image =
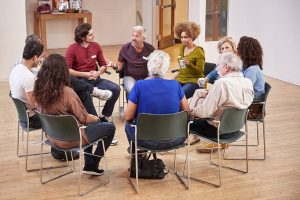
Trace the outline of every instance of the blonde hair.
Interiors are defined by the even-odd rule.
[[[176,25],[174,29],[176,35],[179,39],[181,36],[182,32],[184,32],[186,33],[188,37],[192,38],[192,40],[195,40],[200,34],[201,30],[199,25],[193,22],[183,22],[176,24]]]
[[[170,59],[169,55],[165,52],[160,50],[155,50],[149,55],[147,64],[149,75],[152,77],[164,77],[167,72],[168,69],[170,64]]]
[[[228,42],[226,43],[229,43],[232,48],[235,54],[237,52],[237,48],[236,43],[233,39],[233,38],[229,36],[226,36],[222,38],[218,41],[217,47],[218,51],[221,55],[222,51],[221,53],[221,47],[224,43]]]

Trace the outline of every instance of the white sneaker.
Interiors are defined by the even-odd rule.
[[[111,143],[110,145],[112,146],[116,146],[118,144],[118,140],[114,138]]]
[[[96,87],[95,86],[92,94],[94,97],[100,98],[98,99],[103,100],[107,100],[111,98],[112,96],[112,92],[108,90],[103,90],[99,89]]]

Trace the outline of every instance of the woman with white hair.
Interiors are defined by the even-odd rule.
[[[163,79],[169,67],[170,62],[170,58],[168,54],[160,50],[154,50],[149,56],[147,65],[149,73],[150,78],[144,80],[140,80],[136,82],[129,96],[128,104],[127,109],[124,114],[126,121],[135,121],[140,113],[163,114],[169,114],[179,112],[180,110],[184,110],[189,111],[189,107],[183,91],[179,83],[175,80],[171,80]],[[138,145],[150,148],[158,149],[162,149],[182,143],[186,138],[177,138],[176,140],[160,142],[159,143],[151,141],[140,141]],[[129,142],[134,140],[134,128],[127,123],[125,129],[127,136]]]

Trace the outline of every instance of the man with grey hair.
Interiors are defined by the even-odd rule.
[[[141,26],[134,26],[132,32],[132,40],[128,43],[123,46],[120,51],[119,54],[117,66],[117,71],[121,71],[124,64],[125,67],[124,72],[124,87],[128,97],[134,85],[137,80],[142,80],[148,77],[147,62],[147,57],[153,52],[155,48],[150,44],[145,41],[145,37],[146,30]]]
[[[165,75],[169,67],[170,59],[168,54],[160,50],[155,50],[149,57],[147,66],[150,74],[150,78],[143,80],[138,80],[135,84],[129,96],[128,105],[126,110],[124,114],[126,121],[131,121],[135,122],[137,116],[141,113],[164,114],[169,114],[179,112],[180,110],[184,110],[189,111],[188,104],[183,91],[179,83],[175,80],[168,80],[163,78]],[[152,141],[140,141],[138,145],[150,148],[158,149],[162,149],[166,148],[182,143],[186,138],[179,138],[169,141],[159,142],[159,143]],[[134,128],[127,123],[125,129],[129,143],[134,140]]]
[[[191,115],[199,118],[194,120],[193,125],[192,123],[189,129],[196,133],[200,133],[208,136],[215,137],[217,136],[217,128],[213,121],[205,120],[200,118],[212,118],[219,120],[222,113],[224,109],[235,107],[233,108],[244,109],[250,106],[252,102],[254,97],[253,86],[250,80],[244,77],[240,70],[242,66],[242,62],[236,54],[227,52],[220,55],[217,67],[217,70],[220,77],[212,86],[209,90],[200,89],[196,90],[191,102],[190,107],[191,111]],[[226,138],[226,133],[220,137]]]

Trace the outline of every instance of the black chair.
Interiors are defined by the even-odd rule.
[[[205,62],[204,71],[204,75],[205,77],[216,68],[216,64],[214,63]],[[212,81],[213,80],[209,80],[209,83],[213,84],[214,82],[214,80]]]
[[[33,112],[34,111],[30,111],[27,107],[25,103],[19,99],[15,98],[12,97],[11,94],[9,94],[15,105],[18,115],[18,126],[17,145],[17,156],[20,157],[26,157],[26,170],[29,171],[38,170],[36,169],[28,169],[28,157],[31,156],[40,155],[40,153],[35,153],[29,154],[29,144],[40,144],[42,140],[36,141],[29,141],[29,138],[30,132],[38,130],[39,130],[42,128],[30,128],[29,114]],[[21,141],[26,144],[26,147],[25,154],[19,154],[20,144],[20,126],[22,130],[22,134]],[[26,132],[26,139],[24,139],[24,132]],[[41,138],[43,137],[43,133],[41,136]],[[41,129],[41,134],[42,132],[42,130]]]
[[[179,137],[183,137],[188,138],[189,130],[189,126],[191,122],[188,122],[188,115],[186,111],[176,113],[172,114],[147,114],[141,113],[138,117],[136,125],[132,125],[135,129],[135,139],[134,143],[135,147],[134,157],[135,161],[135,169],[138,169],[138,149],[143,152],[147,151],[151,151],[153,153],[160,152],[164,152],[172,150],[175,150],[174,159],[174,170],[175,174],[179,179],[183,183],[188,190],[190,186],[189,171],[189,148],[190,146],[189,139],[187,144],[183,143],[179,145],[166,149],[162,149],[158,150],[142,147],[137,145],[137,141],[147,140],[158,141],[169,140],[174,139]],[[178,173],[176,169],[176,149],[180,148],[187,146],[187,160],[188,182],[186,183]],[[136,185],[129,176],[129,179],[135,190],[137,194],[139,190],[138,177],[138,170],[136,170]],[[133,154],[132,149],[133,145],[131,140],[130,147],[130,151],[131,159],[133,158]]]
[[[124,112],[125,106],[125,105],[127,102],[127,92],[124,87],[124,82],[123,82],[125,75],[126,67],[126,63],[124,62],[122,67],[120,71],[117,71],[115,72],[119,74],[119,81],[118,79],[119,86],[123,88],[122,93],[122,98],[119,97],[119,116],[121,120],[122,118],[122,116]]]
[[[54,180],[71,173],[75,171],[75,167],[72,152],[77,150],[79,153],[78,180],[78,195],[82,196],[83,195],[94,190],[99,187],[107,184],[110,182],[108,174],[108,167],[106,158],[106,154],[104,144],[104,140],[100,139],[91,144],[83,145],[82,135],[82,131],[84,131],[84,126],[78,128],[78,123],[74,116],[70,115],[49,115],[37,112],[42,124],[42,128],[45,133],[51,137],[63,141],[79,141],[79,146],[72,148],[62,148],[58,147],[50,141],[48,140],[43,141],[41,148],[41,173],[40,180],[42,184],[44,184]],[[103,157],[105,161],[106,169],[106,182],[98,184],[87,191],[83,192],[80,191],[81,185],[82,163],[82,156],[85,152],[83,150],[98,142],[102,142],[102,144],[104,155]],[[73,169],[69,169],[64,173],[43,182],[43,148],[45,144],[46,144],[61,151],[65,152],[66,160],[68,165],[69,160],[68,159],[67,152],[70,152],[72,160],[73,165]]]
[[[256,122],[256,128],[257,132],[256,137],[257,141],[256,144],[248,146],[259,146],[260,143],[259,138],[259,123],[262,123],[263,127],[263,154],[264,154],[263,158],[248,158],[251,160],[265,160],[266,158],[266,140],[265,127],[265,123],[266,105],[268,96],[271,89],[271,85],[266,82],[265,83],[265,93],[263,97],[260,101],[253,101],[253,102],[249,108],[249,112],[251,113],[252,111],[252,106],[260,108],[259,109],[257,112],[260,114],[256,117],[251,117],[249,114],[247,120],[249,121]]]
[[[221,167],[230,169],[241,172],[246,173],[248,172],[248,143],[247,120],[247,113],[248,109],[244,109],[228,108],[230,109],[225,109],[219,121],[215,121],[218,125],[217,137],[207,137],[206,135],[202,135],[198,133],[194,132],[192,133],[199,135],[203,139],[211,143],[217,144],[218,149],[218,162],[217,164],[212,161],[212,157],[213,149],[211,150],[210,159],[209,158],[210,164],[217,165],[219,170],[218,174],[219,180],[219,184],[212,183],[207,181],[192,177],[189,179],[196,181],[212,185],[217,187],[221,187]],[[223,166],[221,161],[221,150],[220,148],[221,144],[230,144],[235,142],[239,140],[239,139],[244,136],[246,137],[245,142],[245,152],[246,156],[245,163],[245,170],[238,169],[231,167],[227,166]],[[230,132],[230,137],[225,139],[220,138],[221,134],[226,134]],[[245,132],[240,130],[245,126]]]

